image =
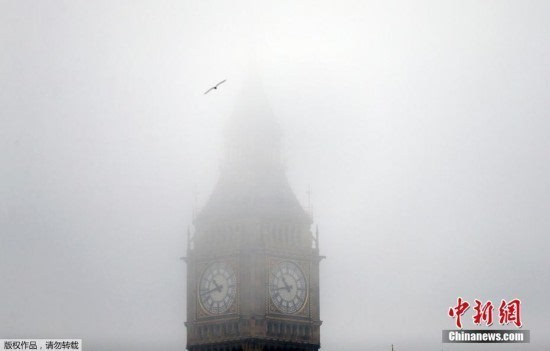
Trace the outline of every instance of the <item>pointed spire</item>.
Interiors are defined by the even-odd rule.
[[[187,231],[187,249],[188,251],[192,249],[191,244],[192,246],[191,241],[192,243],[191,234],[190,226],[188,226]]]
[[[266,166],[280,163],[281,129],[273,114],[260,76],[258,72],[252,71],[244,81],[232,115],[228,120],[225,127],[226,163],[245,165],[255,169],[260,169]]]
[[[241,93],[233,113],[226,124],[225,133],[226,155],[220,171],[220,178],[212,194],[195,221],[196,225],[209,222],[243,218],[283,218],[311,224],[311,219],[300,205],[286,178],[280,154],[282,132],[270,108],[260,76],[257,72],[252,72],[244,82]]]
[[[315,242],[315,247],[318,251],[319,247],[319,229],[318,225],[316,225],[316,229]]]
[[[312,193],[311,186],[312,185],[308,184],[308,188],[306,192],[307,196],[307,210],[312,220],[313,220],[313,210],[311,198]]]

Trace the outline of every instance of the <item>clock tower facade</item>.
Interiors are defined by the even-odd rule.
[[[320,346],[319,264],[318,233],[312,233],[310,215],[302,208],[288,184],[279,154],[281,137],[279,126],[275,123],[260,85],[248,90],[247,99],[236,109],[225,130],[226,154],[221,167],[219,179],[210,198],[194,220],[195,233],[189,238],[187,254],[187,350],[192,351],[304,350],[317,351]]]

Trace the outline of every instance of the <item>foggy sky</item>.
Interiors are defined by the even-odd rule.
[[[320,230],[321,270],[321,341],[324,350],[388,350],[392,342],[398,350],[466,350],[472,345],[441,345],[441,330],[454,328],[446,312],[457,298],[495,300],[522,298],[524,329],[531,330],[531,345],[486,345],[483,350],[547,350],[550,345],[549,273],[550,187],[550,88],[550,3],[542,1],[272,1],[0,1],[0,338],[82,338],[86,350],[137,350],[159,345],[165,350],[182,350],[185,344],[185,265],[178,259],[185,254],[185,237],[194,212],[205,203],[217,179],[223,150],[223,129],[254,61],[270,104],[283,130],[283,154],[289,180],[302,205],[308,206],[307,190],[310,186],[314,221]],[[219,90],[203,95],[208,86],[227,78]]]

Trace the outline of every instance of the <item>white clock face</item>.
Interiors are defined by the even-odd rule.
[[[307,295],[307,282],[303,273],[297,265],[291,262],[281,262],[272,268],[269,280],[269,291],[272,302],[281,312],[289,314],[295,313],[303,307],[306,301]]]
[[[198,293],[200,303],[204,310],[211,314],[221,314],[227,311],[235,301],[236,294],[237,290],[236,285],[236,277],[232,268],[227,264],[220,262],[216,262],[209,265],[201,276]]]

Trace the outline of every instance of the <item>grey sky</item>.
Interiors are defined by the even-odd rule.
[[[461,350],[473,347],[440,345],[441,330],[454,327],[446,312],[457,297],[499,300],[522,298],[524,327],[532,332],[532,342],[521,350],[546,350],[550,346],[548,294],[550,283],[548,244],[550,200],[550,88],[550,2],[540,1],[271,1],[0,1],[0,337],[83,338],[87,350],[121,350],[158,345],[175,350],[185,345],[185,267],[178,258],[184,254],[186,230],[191,223],[196,193],[198,207],[204,204],[216,180],[223,151],[222,128],[232,112],[253,56],[272,109],[282,127],[288,178],[302,204],[307,204],[306,189],[311,185],[314,220],[320,229],[322,253],[328,257],[321,265],[322,348],[329,350],[386,350],[392,342],[401,350]],[[206,96],[202,92],[223,78],[229,81]],[[488,345],[483,350],[518,350],[517,346]]]

